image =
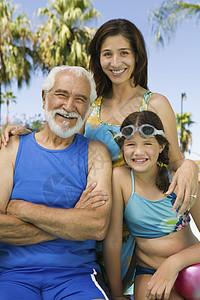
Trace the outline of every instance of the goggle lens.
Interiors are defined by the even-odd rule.
[[[143,126],[141,129],[142,133],[146,136],[151,136],[154,132],[154,127],[150,126]]]
[[[133,128],[129,126],[125,127],[122,129],[122,134],[125,136],[132,136],[133,132]]]

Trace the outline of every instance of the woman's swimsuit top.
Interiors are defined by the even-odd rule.
[[[131,235],[139,237],[148,239],[161,237],[176,231],[183,229],[190,221],[190,215],[188,211],[181,216],[182,217],[177,217],[177,211],[173,213],[172,208],[176,198],[176,194],[173,192],[161,200],[153,201],[146,199],[134,192],[134,179],[133,170],[131,170],[132,184],[132,194],[129,200],[124,212],[124,216],[125,222],[128,228]]]
[[[93,140],[97,140],[103,142],[108,148],[111,154],[112,161],[113,163],[113,167],[119,166],[124,164],[123,156],[118,145],[115,140],[114,137],[120,130],[120,125],[112,125],[111,123],[115,123],[115,120],[113,116],[110,117],[110,123],[104,123],[101,119],[100,117],[100,113],[102,97],[100,97],[95,100],[96,101],[92,104],[90,114],[87,120],[85,127],[85,132],[84,136],[89,138]],[[147,91],[143,97],[141,103],[139,110],[140,111],[147,110],[148,108],[148,104],[152,94],[152,92],[148,91]]]

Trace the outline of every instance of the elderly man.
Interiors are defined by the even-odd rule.
[[[88,113],[90,103],[96,98],[95,85],[91,74],[81,67],[60,66],[53,69],[49,74],[42,87],[43,106],[47,123],[45,129],[37,133],[19,137],[14,135],[7,147],[3,146],[0,152],[0,277],[0,299],[12,300],[21,299],[31,300],[42,299],[48,300],[59,299],[85,300],[98,299],[109,299],[96,260],[96,240],[104,239],[108,227],[111,204],[111,161],[109,152],[103,144],[97,141],[90,141],[77,133],[83,125]]]

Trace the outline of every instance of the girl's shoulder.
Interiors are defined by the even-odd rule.
[[[119,184],[123,183],[123,182],[128,180],[130,178],[131,180],[131,169],[129,167],[123,166],[118,166],[120,167],[115,167],[113,170],[113,181],[118,183]]]
[[[123,166],[119,166],[121,167],[115,167],[113,170],[113,190],[115,193],[115,195],[122,195],[125,205],[126,206],[130,198],[133,191],[133,185],[131,173],[131,169],[129,167]]]
[[[113,170],[113,174],[119,175],[124,174],[130,174],[131,172],[131,168],[127,166],[123,165],[124,166],[119,166],[114,168]]]

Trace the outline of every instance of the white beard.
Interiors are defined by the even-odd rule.
[[[48,110],[48,105],[47,96],[46,98],[46,102],[44,110],[45,110],[45,117],[48,124],[52,132],[53,132],[58,136],[62,138],[66,138],[70,137],[79,132],[79,131],[84,124],[88,114],[89,110],[86,112],[85,117],[83,120],[80,115],[76,113],[72,112],[68,112],[63,109],[57,109],[49,111]],[[66,117],[66,121],[63,121],[62,125],[58,125],[55,120],[55,115],[58,113],[64,116],[73,117],[77,118],[76,124],[73,127],[69,128],[68,129],[69,123]]]

